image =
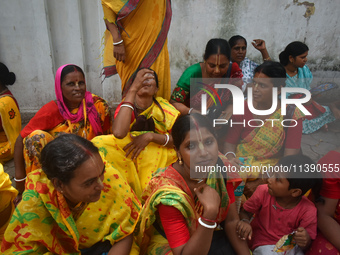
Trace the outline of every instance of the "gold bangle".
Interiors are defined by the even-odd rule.
[[[264,61],[268,61],[272,59],[269,57],[265,59],[262,60]]]

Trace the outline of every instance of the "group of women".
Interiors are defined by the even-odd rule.
[[[252,173],[246,176],[234,173],[208,172],[195,179],[192,175],[197,167],[220,166],[234,166],[239,169],[242,164],[254,166],[264,164],[275,165],[281,156],[300,153],[302,132],[312,132],[339,117],[338,105],[322,106],[311,99],[306,106],[313,116],[306,118],[298,108],[288,106],[286,116],[281,115],[280,92],[283,86],[310,88],[311,74],[305,63],[309,48],[300,42],[292,42],[280,56],[280,63],[271,61],[264,40],[258,39],[251,43],[261,53],[264,63],[260,65],[246,58],[247,40],[241,36],[233,36],[228,42],[223,39],[211,39],[207,44],[202,62],[194,64],[184,71],[170,97],[170,73],[166,38],[171,18],[171,1],[140,1],[142,2],[102,0],[105,22],[107,29],[105,36],[104,75],[109,76],[118,72],[122,81],[122,101],[115,111],[113,125],[109,108],[105,100],[87,91],[84,72],[76,65],[63,65],[56,71],[55,86],[56,99],[44,105],[22,131],[18,105],[6,86],[14,83],[16,77],[1,65],[0,87],[1,91],[1,119],[2,123],[1,160],[5,161],[14,156],[16,190],[12,187],[7,174],[1,172],[1,195],[0,236],[6,230],[1,246],[1,252],[11,254],[250,254],[246,241],[239,238],[236,229],[239,219],[235,202],[234,191],[243,180],[246,184],[243,192],[248,198],[263,181],[261,173]],[[232,115],[233,99],[229,90],[214,88],[215,83],[230,83],[241,89],[252,88],[252,106],[258,110],[274,109],[266,116],[252,114],[245,102],[245,115]],[[255,118],[259,126],[231,126],[227,129],[213,129],[211,118],[230,119],[240,123]],[[320,209],[331,218],[325,224],[332,222],[330,210],[337,211],[339,197],[333,194]],[[210,94],[207,104],[208,117],[200,115],[202,93]],[[319,228],[335,249],[339,249],[337,241],[329,238],[332,232]],[[280,122],[286,119],[295,120],[296,126],[284,129]],[[280,119],[276,122],[265,122],[266,119]],[[153,28],[136,31],[137,27]],[[160,10],[165,10],[159,15],[153,15]],[[279,93],[273,96],[275,88]],[[296,98],[302,95],[289,95]]]

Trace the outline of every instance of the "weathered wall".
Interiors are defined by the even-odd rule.
[[[102,17],[100,0],[0,0],[0,61],[5,63],[17,76],[17,82],[10,88],[18,100],[22,112],[33,112],[49,101],[55,98],[54,93],[54,75],[56,68],[65,63],[74,63],[83,67],[85,71],[89,90],[102,96],[112,105],[120,100],[120,86],[119,77],[107,78],[102,84],[100,76],[102,66],[100,57],[101,49],[101,40],[105,27]],[[240,34],[247,38],[249,46],[247,56],[260,62],[260,54],[250,44],[251,39],[262,38],[266,40],[267,47],[272,58],[278,59],[278,55],[289,42],[296,40],[304,41],[310,48],[308,64],[317,75],[339,76],[340,70],[340,30],[339,21],[340,1],[328,0],[304,2],[295,0],[172,0],[173,18],[169,35],[168,45],[170,54],[172,83],[173,88],[179,77],[186,67],[202,59],[205,45],[210,38],[216,37],[229,38],[235,34]]]

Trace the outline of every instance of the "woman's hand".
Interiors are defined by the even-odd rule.
[[[231,164],[237,168],[237,170],[240,170],[240,168],[243,164],[240,160],[232,155],[233,154],[229,154],[226,156],[228,160]]]
[[[260,178],[254,181],[247,182],[249,181],[247,181],[244,187],[244,194],[247,198],[251,197],[251,196],[255,191],[258,186],[265,183],[262,179],[263,178]]]
[[[252,234],[252,228],[250,224],[242,220],[241,220],[237,223],[236,230],[237,234],[238,232],[238,237],[243,240],[246,240],[248,238],[250,240],[251,240]]]
[[[113,53],[114,59],[115,57],[117,61],[125,62],[125,58],[126,58],[124,42],[123,42],[119,44],[114,46]]]
[[[139,91],[139,89],[148,84],[147,80],[149,80],[152,76],[154,79],[154,71],[147,69],[141,69],[137,74],[135,79],[129,90]]]
[[[252,44],[254,47],[256,49],[260,51],[266,50],[266,48],[265,41],[261,39],[254,39],[252,43]]]
[[[17,206],[22,199],[22,193],[19,193],[13,201],[15,207],[17,207]]]
[[[152,133],[146,133],[135,137],[131,135],[132,141],[123,148],[124,151],[126,151],[125,157],[128,157],[131,153],[131,159],[133,160],[137,159],[138,156],[141,152],[152,140]]]
[[[204,209],[203,216],[208,219],[215,220],[219,211],[220,205],[220,197],[215,189],[212,188],[205,183],[194,189],[194,191],[198,199],[202,205]]]

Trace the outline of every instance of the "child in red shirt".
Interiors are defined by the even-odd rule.
[[[297,245],[289,252],[284,254],[303,254],[302,250],[305,250],[310,244],[312,239],[315,239],[317,231],[317,210],[313,203],[303,195],[312,188],[317,194],[322,184],[322,180],[318,174],[313,173],[313,177],[309,172],[308,178],[295,178],[300,176],[296,176],[292,173],[282,171],[275,173],[272,177],[268,179],[268,184],[258,186],[255,192],[244,205],[240,213],[240,221],[237,226],[237,231],[239,235],[243,240],[248,239],[251,250],[253,250],[253,255],[264,254],[281,254],[273,251],[276,243],[285,235],[295,232],[294,237]],[[293,155],[282,158],[277,165],[278,169],[295,169],[303,169],[300,167],[307,167],[311,168],[314,163],[309,157],[301,155]],[[250,218],[255,215],[254,219],[250,224]]]

